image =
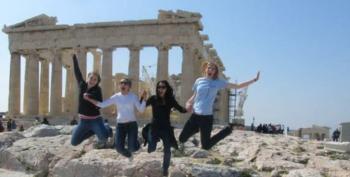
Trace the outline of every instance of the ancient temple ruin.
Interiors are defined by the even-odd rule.
[[[225,68],[212,44],[206,42],[209,36],[199,33],[203,28],[200,14],[183,11],[164,11],[160,10],[157,19],[130,21],[102,22],[69,25],[57,24],[57,18],[43,14],[10,26],[4,26],[3,31],[9,36],[9,49],[11,54],[9,88],[8,116],[24,117],[43,116],[60,117],[77,115],[78,91],[73,72],[71,55],[74,51],[78,54],[79,64],[84,77],[86,75],[87,55],[89,51],[94,57],[93,68],[101,74],[102,81],[100,85],[102,89],[104,99],[110,97],[114,91],[112,80],[115,73],[112,73],[112,52],[122,47],[129,49],[130,53],[128,76],[133,82],[133,91],[139,90],[140,66],[140,52],[143,47],[154,47],[158,49],[158,58],[156,80],[169,79],[168,64],[168,53],[174,45],[182,48],[183,58],[178,63],[182,62],[182,68],[180,90],[180,103],[184,105],[185,101],[192,95],[192,86],[196,78],[201,75],[201,65],[204,61],[213,60],[219,64],[221,70],[220,78],[227,79],[222,72]],[[215,116],[220,124],[228,121],[228,90],[222,90],[218,95],[215,107]],[[65,96],[62,96],[62,71],[66,70]],[[25,58],[25,77],[21,78],[21,57]],[[21,111],[21,79],[24,80],[23,111]],[[110,113],[111,109],[107,108],[102,111],[107,117]],[[48,69],[50,64],[52,69]]]

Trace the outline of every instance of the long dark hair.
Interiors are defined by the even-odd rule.
[[[159,87],[160,83],[164,84],[166,87],[166,91],[164,96],[164,100],[166,104],[171,102],[174,98],[173,92],[173,88],[170,85],[167,80],[160,80],[162,81],[158,81],[156,85],[156,96],[158,103],[162,103],[162,99],[159,94],[158,89],[158,85]]]

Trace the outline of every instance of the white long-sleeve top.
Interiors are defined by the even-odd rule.
[[[109,106],[113,104],[116,105],[118,113],[116,119],[117,123],[124,123],[136,121],[135,110],[135,106],[139,112],[144,112],[146,105],[145,101],[143,100],[141,104],[137,96],[133,93],[128,93],[127,95],[123,95],[120,91],[109,98],[103,101],[104,102],[100,102],[96,105],[102,108]]]

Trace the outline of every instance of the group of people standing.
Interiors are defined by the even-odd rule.
[[[100,76],[97,72],[89,72],[86,82],[83,78],[79,68],[76,55],[73,55],[74,71],[79,88],[79,116],[80,120],[72,134],[71,145],[79,145],[82,141],[95,134],[98,139],[97,147],[105,147],[108,138],[110,135],[111,128],[104,124],[99,109],[112,105],[117,107],[115,142],[115,147],[117,151],[125,157],[132,158],[134,152],[140,149],[140,145],[138,139],[138,126],[135,113],[135,109],[140,112],[143,112],[147,106],[151,106],[153,117],[151,122],[144,131],[148,145],[148,152],[150,153],[156,150],[158,140],[162,140],[164,148],[163,167],[163,175],[168,177],[168,171],[171,155],[171,147],[182,150],[185,148],[184,143],[195,133],[200,132],[202,148],[208,150],[218,142],[230,134],[233,128],[230,124],[212,137],[211,134],[213,123],[213,106],[217,93],[221,89],[228,88],[237,89],[245,87],[255,82],[259,79],[259,72],[254,79],[240,84],[230,83],[224,80],[218,79],[219,68],[215,63],[211,62],[203,64],[203,72],[204,76],[197,79],[192,88],[193,94],[184,107],[178,104],[175,98],[172,88],[166,80],[159,81],[156,85],[156,94],[149,97],[146,91],[142,92],[140,97],[130,91],[132,84],[131,80],[125,78],[119,81],[119,87],[121,91],[115,94],[106,100],[102,100],[102,94],[100,86],[99,88]],[[178,146],[170,120],[170,114],[173,107],[181,113],[192,113],[190,117],[187,121],[179,137],[180,146]],[[127,137],[127,149],[125,147]]]

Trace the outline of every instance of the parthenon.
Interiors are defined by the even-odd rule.
[[[168,62],[169,49],[174,46],[182,47],[182,67],[180,91],[180,102],[183,106],[192,93],[192,86],[196,78],[201,75],[201,65],[204,61],[212,60],[220,65],[220,78],[227,79],[223,73],[225,69],[213,45],[205,42],[209,40],[208,35],[201,34],[203,27],[201,21],[202,16],[198,13],[177,10],[176,12],[160,10],[157,19],[130,21],[104,22],[67,25],[57,23],[57,18],[42,14],[16,24],[4,27],[3,31],[9,35],[9,49],[11,54],[9,88],[8,116],[24,117],[43,116],[73,116],[77,113],[78,91],[72,69],[72,52],[77,53],[81,70],[86,77],[87,53],[90,52],[94,57],[93,68],[101,74],[101,86],[104,99],[110,97],[114,92],[112,80],[114,74],[112,70],[113,64],[112,52],[122,47],[130,50],[128,77],[133,80],[133,91],[138,92],[140,83],[140,52],[143,47],[157,47],[158,54],[156,80],[169,79]],[[218,95],[218,99],[215,106],[217,111],[214,115],[223,123],[228,121],[228,90],[223,90]],[[62,96],[62,70],[66,70],[65,96]],[[21,78],[21,57],[25,58],[25,77]],[[23,107],[21,112],[21,80],[24,78]],[[107,116],[111,110],[107,108],[101,111]],[[51,63],[51,72],[48,68]]]

